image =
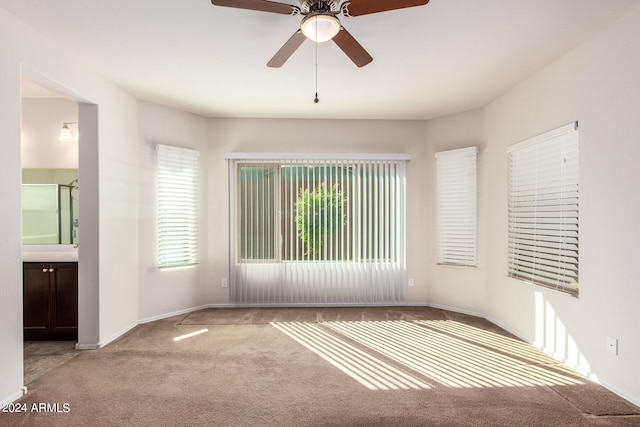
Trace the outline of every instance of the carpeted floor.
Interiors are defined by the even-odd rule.
[[[30,392],[15,403],[27,412],[0,414],[0,426],[63,426],[419,426],[640,426],[640,409],[568,369],[485,320],[431,308],[370,308],[209,309],[141,325],[101,350],[80,352],[27,384]]]

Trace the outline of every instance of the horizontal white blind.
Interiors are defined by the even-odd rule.
[[[578,295],[579,227],[579,155],[577,123],[572,123],[555,130],[511,146],[508,151],[509,172],[508,223],[508,276]]]
[[[194,264],[198,263],[198,165],[199,151],[158,144],[157,149],[157,175],[158,209],[157,215],[158,263],[159,267],[168,267]]]
[[[467,266],[476,266],[477,216],[477,147],[470,147],[461,149],[441,152],[436,153],[437,179],[436,189],[437,205],[437,223],[438,263]]]
[[[234,302],[249,304],[312,304],[398,302],[404,299],[404,194],[405,160],[291,159],[242,159],[237,153],[230,162],[230,181],[233,206],[232,264],[231,298]]]

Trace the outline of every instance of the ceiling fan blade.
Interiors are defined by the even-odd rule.
[[[306,39],[306,37],[301,30],[297,30],[292,36],[280,49],[272,58],[267,64],[268,67],[276,68],[281,67],[300,46]]]
[[[430,1],[428,0],[397,0],[393,1],[385,0],[352,0],[343,8],[345,8],[349,16],[358,16],[375,13],[399,9],[425,5]]]
[[[295,6],[288,4],[273,2],[266,0],[211,0],[212,4],[218,6],[232,7],[236,8],[253,10],[290,15],[295,11],[300,9]]]
[[[342,26],[338,34],[332,39],[348,57],[359,67],[366,65],[374,59],[369,54],[349,32]]]

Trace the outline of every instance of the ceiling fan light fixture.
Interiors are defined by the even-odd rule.
[[[320,43],[328,41],[337,35],[340,30],[341,25],[337,17],[332,14],[320,12],[322,13],[315,13],[307,15],[302,21],[301,26],[301,30],[304,35],[312,41]]]

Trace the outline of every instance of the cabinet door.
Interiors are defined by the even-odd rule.
[[[51,330],[57,339],[63,340],[66,339],[73,340],[77,339],[78,293],[77,263],[53,263],[52,267],[54,271],[52,274],[52,288],[53,307],[51,321]]]
[[[50,330],[51,306],[51,291],[49,265],[38,263],[25,263],[23,267],[23,317],[25,336],[27,340],[36,338],[40,336],[49,334]]]

